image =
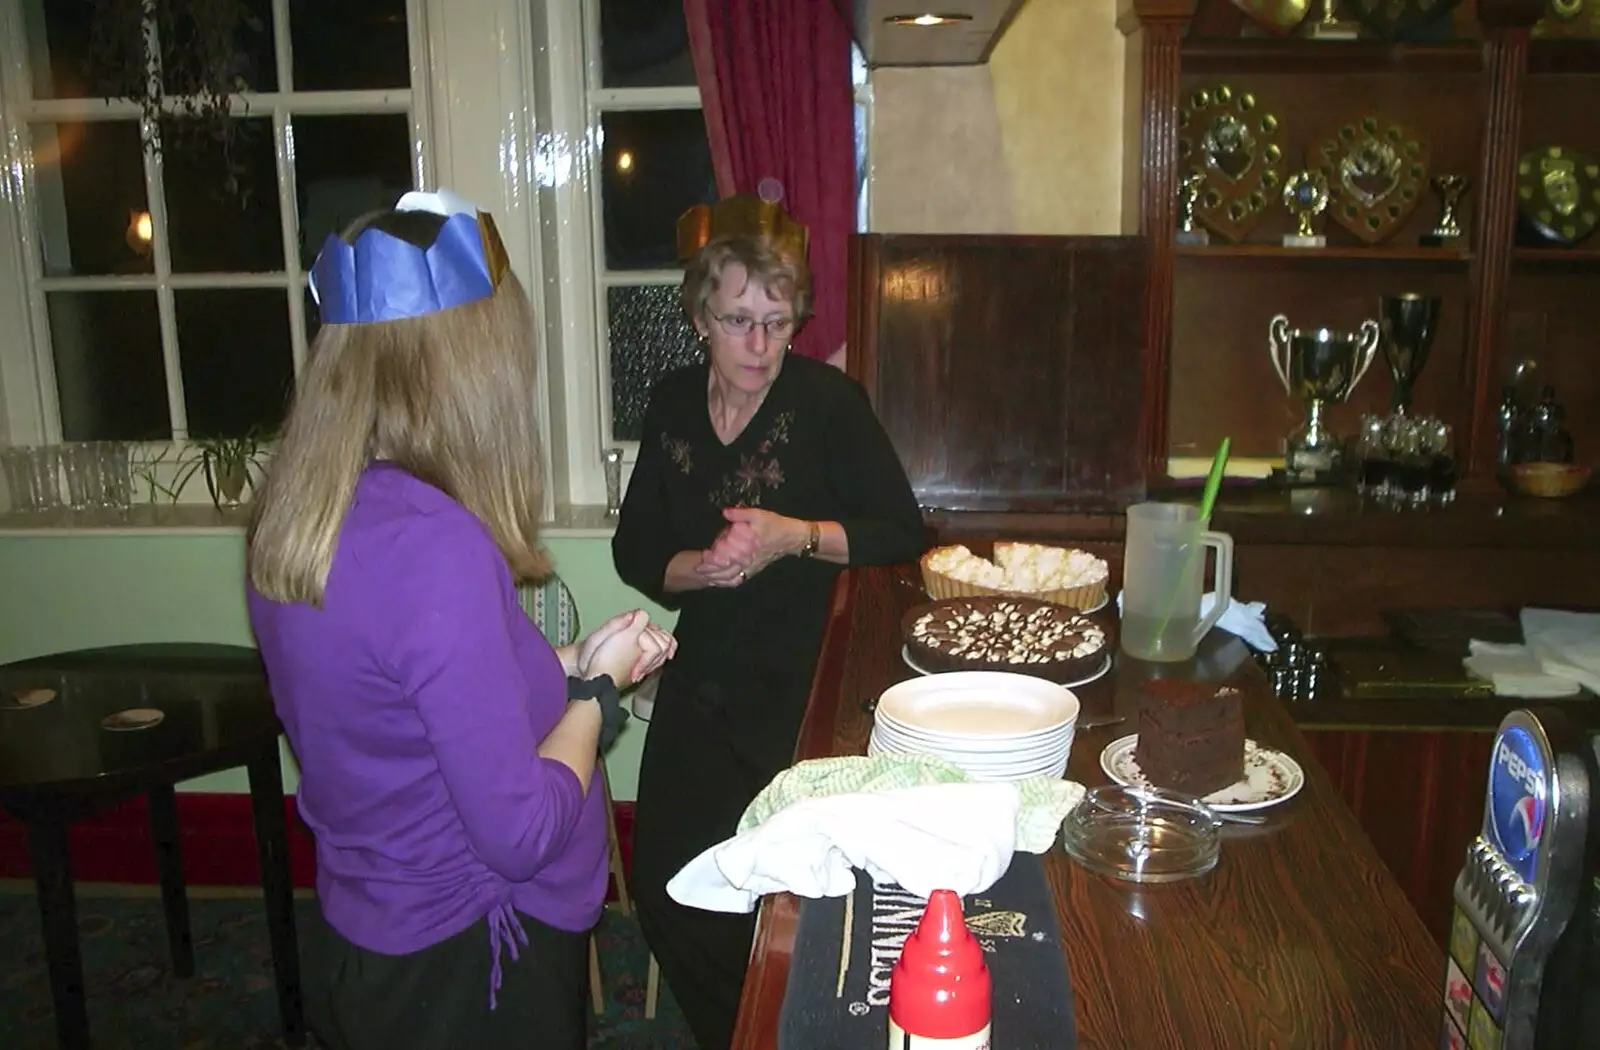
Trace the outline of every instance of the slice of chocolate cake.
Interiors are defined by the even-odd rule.
[[[1150,784],[1200,798],[1238,782],[1243,776],[1245,737],[1241,691],[1211,683],[1166,679],[1146,681],[1144,702],[1139,713],[1139,729],[1135,760]]]
[[[911,609],[901,623],[910,658],[927,671],[1007,671],[1032,675],[1060,683],[1080,680],[1100,670],[1108,650],[1108,632],[1102,624],[1065,606],[1020,597],[978,596],[947,599]]]

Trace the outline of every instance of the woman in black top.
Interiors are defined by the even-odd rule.
[[[886,564],[914,560],[924,548],[921,515],[898,457],[859,384],[830,365],[786,353],[809,304],[809,276],[800,253],[763,235],[713,239],[689,263],[683,290],[684,306],[708,346],[708,362],[667,375],[653,391],[637,460],[613,543],[615,566],[624,581],[668,607],[680,608],[677,657],[664,672],[642,761],[634,834],[631,881],[644,933],[703,1050],[722,1050],[730,1041],[753,932],[753,916],[705,912],[672,902],[665,884],[690,858],[734,833],[739,816],[758,792],[790,763],[819,651],[831,583],[845,564]]]

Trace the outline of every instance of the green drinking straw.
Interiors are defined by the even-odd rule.
[[[1198,528],[1204,529],[1211,515],[1220,488],[1229,454],[1231,438],[1225,436],[1216,450],[1203,491],[1198,511]],[[1156,634],[1158,638],[1164,634],[1174,614],[1179,592],[1196,556],[1202,548],[1202,544],[1194,543],[1183,570],[1176,578]]]

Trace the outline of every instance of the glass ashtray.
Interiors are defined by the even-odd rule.
[[[1061,831],[1066,852],[1091,871],[1130,882],[1157,883],[1176,881],[1205,874],[1215,867],[1220,853],[1220,819],[1212,808],[1195,798],[1158,788],[1112,785],[1092,788],[1066,817]]]

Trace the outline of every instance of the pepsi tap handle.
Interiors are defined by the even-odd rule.
[[[1470,990],[1468,1003],[1453,1012],[1470,1014],[1471,1039],[1449,1045],[1535,1050],[1544,979],[1551,952],[1572,918],[1585,871],[1590,812],[1589,767],[1583,756],[1589,741],[1558,709],[1514,710],[1502,719],[1492,747],[1482,830],[1471,845],[1453,892],[1458,914],[1451,936],[1450,956]]]

